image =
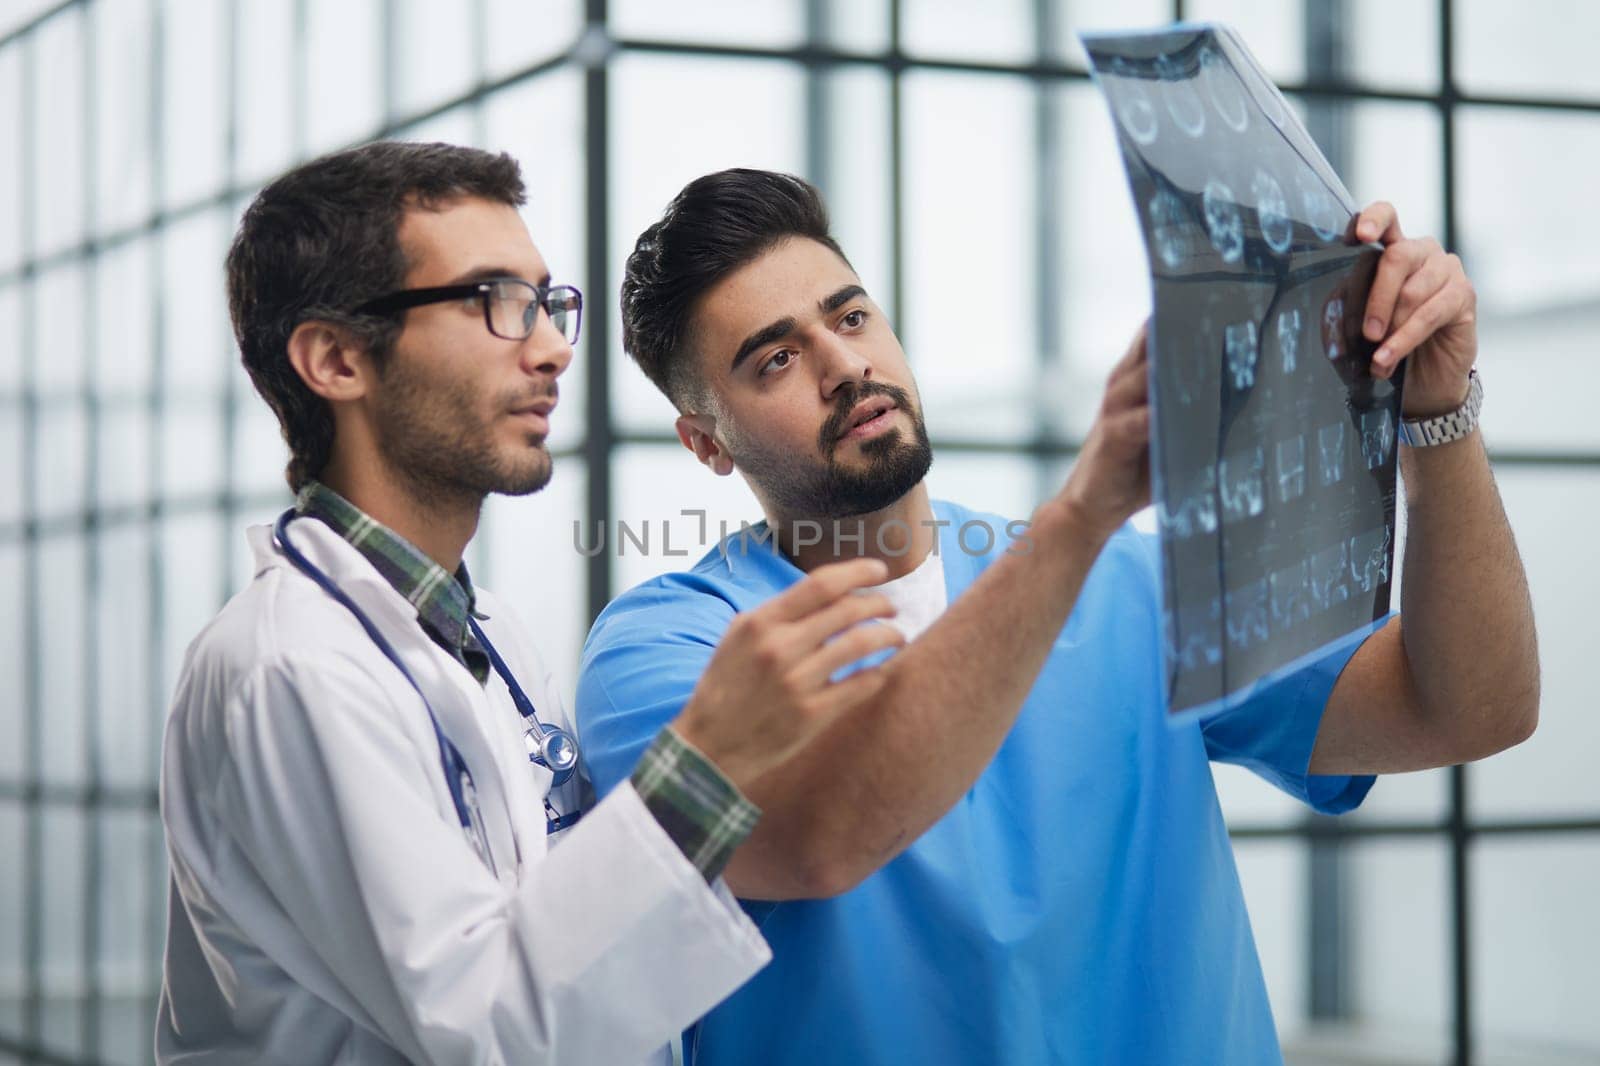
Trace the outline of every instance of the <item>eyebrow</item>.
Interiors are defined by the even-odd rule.
[[[457,276],[445,284],[450,285],[467,284],[490,280],[511,279],[524,280],[518,271],[503,266],[487,265],[473,268]],[[551,283],[551,276],[547,270],[538,281],[532,283],[544,288]]]
[[[732,361],[731,371],[736,372],[754,351],[768,344],[781,339],[791,333],[798,326],[794,317],[786,317],[775,321],[747,337],[737,350]],[[831,313],[851,300],[866,295],[864,288],[858,284],[848,284],[819,302],[818,307],[824,313]]]

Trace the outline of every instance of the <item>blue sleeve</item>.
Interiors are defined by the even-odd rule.
[[[1263,686],[1239,706],[1218,713],[1200,724],[1209,758],[1242,766],[1323,814],[1343,814],[1359,805],[1376,780],[1373,776],[1315,775],[1307,771],[1326,704],[1341,671],[1370,632],[1364,629],[1332,645],[1323,655],[1291,674]]]
[[[577,686],[575,714],[587,769],[597,791],[602,797],[629,776],[651,740],[682,711],[734,613],[732,606],[708,594],[651,585],[632,590],[604,610],[585,643]]]

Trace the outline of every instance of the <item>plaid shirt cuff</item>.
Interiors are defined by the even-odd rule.
[[[662,730],[644,754],[631,777],[634,788],[663,829],[708,881],[714,881],[727,865],[735,849],[750,835],[761,813],[704,755],[687,743],[670,726]]]

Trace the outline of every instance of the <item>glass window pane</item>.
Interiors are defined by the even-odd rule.
[[[23,46],[15,45],[0,50],[0,271],[10,271],[21,261],[23,254],[23,207],[24,167],[31,166],[22,145],[25,96],[22,89]]]
[[[95,193],[93,222],[101,234],[128,227],[147,218],[152,206],[151,100],[151,14],[148,0],[110,0],[90,8],[94,22]]]
[[[478,107],[473,104],[461,105],[417,123],[405,126],[393,132],[394,139],[422,142],[440,142],[458,144],[469,144],[478,142],[477,131],[480,125]]]
[[[890,79],[883,71],[863,66],[843,67],[823,77],[826,166],[819,184],[826,198],[834,235],[866,288],[893,323],[899,320],[893,304],[893,256],[890,207],[893,195],[889,138],[877,132],[890,130]]]
[[[225,454],[223,409],[217,403],[189,403],[168,405],[161,419],[161,446],[162,458],[161,491],[165,499],[190,498],[220,492],[223,487]]]
[[[0,392],[0,396],[14,398],[20,395],[23,366],[21,309],[25,288],[21,283],[0,284],[0,354]]]
[[[1306,75],[1304,5],[1273,0],[1189,0],[1185,5],[1185,18],[1192,21],[1213,21],[1226,23],[1238,31],[1247,46],[1269,76],[1277,83],[1302,81]]]
[[[34,453],[36,516],[58,518],[80,511],[87,506],[88,445],[88,417],[84,404],[77,398],[40,408],[37,417],[37,438]]]
[[[236,38],[239,42],[234,125],[237,157],[234,164],[240,177],[250,181],[262,181],[287,168],[293,156],[296,141],[293,79],[286,75],[293,65],[295,5],[275,0],[240,0],[237,6]]]
[[[164,0],[162,54],[163,90],[161,123],[164,136],[162,163],[163,202],[170,207],[189,203],[219,189],[225,181],[226,162],[228,54],[224,5],[207,0]]]
[[[903,0],[902,43],[905,51],[913,55],[999,62],[1020,62],[1034,58],[1038,48],[1030,0],[994,0],[979,7],[960,0]]]
[[[79,393],[83,387],[86,373],[85,326],[90,300],[86,287],[87,272],[81,263],[71,262],[40,274],[34,286],[34,339],[33,366],[35,387],[42,396],[53,397]]]
[[[1088,60],[1078,37],[1079,32],[1091,30],[1122,30],[1163,25],[1172,20],[1173,0],[1054,0],[1052,16],[1054,35],[1050,49],[1054,56],[1076,67],[1086,69]]]
[[[804,41],[805,19],[801,0],[703,0],[690,4],[665,4],[650,0],[613,0],[610,10],[611,30],[620,37],[771,47],[792,47]]]
[[[95,260],[97,275],[96,295],[97,323],[92,385],[102,400],[127,402],[148,394],[151,388],[154,338],[154,301],[152,239],[140,238],[109,248]],[[212,285],[212,299],[221,299],[220,277]]]
[[[1250,840],[1235,843],[1235,859],[1273,1014],[1283,1039],[1296,1031],[1305,1009],[1305,957],[1307,906],[1305,844],[1294,840]]]
[[[223,535],[238,536],[237,530],[224,530],[221,515],[207,512],[169,517],[162,524],[160,532],[160,601],[163,611],[159,636],[162,668],[158,691],[169,697],[175,690],[184,651],[203,627],[212,619],[224,601],[223,578]]]
[[[1037,175],[1033,127],[1034,92],[1022,79],[982,75],[914,74],[906,76],[904,90],[906,146],[904,204],[906,246],[903,264],[907,305],[899,310],[900,335],[917,376],[930,433],[936,437],[1026,440],[1036,432],[1031,401],[1037,374],[1038,331],[1035,211]]]
[[[1533,469],[1501,466],[1495,473],[1527,573],[1538,627],[1542,674],[1540,723],[1534,736],[1520,746],[1472,766],[1470,796],[1475,819],[1529,816],[1596,816],[1600,811],[1600,780],[1594,773],[1593,754],[1600,749],[1600,718],[1593,714],[1594,604],[1600,597],[1600,581],[1592,564],[1594,530],[1600,522],[1600,470]]]
[[[486,502],[483,521],[473,542],[474,559],[470,563],[474,579],[499,596],[528,628],[538,652],[554,675],[563,697],[571,707],[587,613],[586,562],[574,546],[575,524],[580,524],[585,511],[586,476],[581,457],[557,457],[552,482],[538,494],[521,497],[491,496]]]
[[[42,983],[51,994],[45,997],[41,1042],[55,1052],[75,1058],[81,1054],[84,1031],[83,992],[87,975],[84,968],[87,818],[85,811],[71,807],[47,807],[41,812],[44,860],[41,885]]]
[[[613,589],[618,594],[658,574],[689,569],[725,536],[762,520],[762,512],[741,475],[719,477],[698,464],[693,454],[676,445],[619,447],[612,462],[614,512],[611,524],[605,530],[580,529],[584,551],[602,550],[610,557]],[[704,511],[706,516],[682,515],[683,510]]]
[[[1343,75],[1351,81],[1367,86],[1435,93],[1440,88],[1438,0],[1344,0],[1341,38]],[[1413,161],[1429,158],[1418,153],[1407,153]],[[1457,55],[1458,72],[1461,57]]]
[[[393,58],[392,67],[396,75],[396,107],[400,114],[415,113],[462,94],[479,78],[475,53],[475,13],[480,4],[438,4],[428,0],[402,0],[391,6],[398,54]],[[511,35],[520,36],[533,31],[534,27],[525,22]]]
[[[303,91],[308,113],[296,119],[307,122],[306,145],[314,155],[372,135],[382,126],[384,111],[379,0],[349,0],[336,4],[307,5],[307,44],[305,67],[308,82]]]
[[[96,825],[102,866],[96,894],[100,925],[100,956],[96,973],[102,990],[111,993],[99,999],[100,1061],[118,1066],[141,1066],[149,1060],[155,1006],[143,995],[149,966],[147,937],[148,919],[158,884],[147,872],[153,842],[162,833],[156,815],[148,811],[106,811]]]
[[[1028,521],[1039,499],[1037,492],[1039,476],[1038,466],[1031,458],[1021,455],[963,453],[952,449],[941,449],[936,438],[934,444],[935,461],[925,481],[933,498],[951,501],[972,510],[997,516],[1007,521]],[[974,530],[965,544],[976,553],[983,554],[982,534]],[[1003,524],[994,534],[997,540],[1007,534]]]
[[[1600,8],[1573,0],[1531,0],[1513,5],[1494,0],[1456,0],[1455,31],[1457,81],[1466,92],[1489,95],[1544,95],[1564,97],[1600,98],[1600,70],[1593,61],[1593,43],[1600,30]]]
[[[1448,849],[1442,837],[1363,841],[1341,849],[1346,866],[1343,885],[1350,904],[1340,929],[1350,952],[1350,973],[1344,987],[1351,998],[1350,1012],[1360,1022],[1350,1030],[1350,1046],[1361,1049],[1417,1048],[1417,1061],[1443,1061],[1450,1045],[1450,878]]]
[[[170,396],[190,398],[215,398],[222,390],[224,377],[230,370],[234,360],[231,328],[228,321],[221,268],[228,239],[228,216],[223,210],[211,210],[174,223],[163,233],[163,380]]]
[[[1596,988],[1600,988],[1600,957],[1593,949],[1600,940],[1600,915],[1595,906],[1594,887],[1600,880],[1600,835],[1586,834],[1580,837],[1481,838],[1471,856],[1474,890],[1472,935],[1475,952],[1473,975],[1476,1016],[1485,1047],[1513,1049],[1526,1055],[1525,1061],[1558,1062],[1600,1059],[1600,1014],[1594,1010]]]
[[[95,543],[101,585],[93,605],[98,644],[94,698],[97,710],[94,741],[105,782],[114,786],[153,785],[146,755],[153,749],[159,723],[164,720],[165,705],[152,707],[149,650],[151,618],[148,527],[142,523],[129,523],[102,530]]]
[[[537,17],[530,20],[526,0],[487,0],[481,29],[488,78],[499,78],[559,54],[573,45],[583,27],[583,10],[580,0],[548,0],[537,7]]]
[[[1461,220],[1461,252],[1478,294],[1479,329],[1485,381],[1491,388],[1485,410],[1486,433],[1494,446],[1575,450],[1600,448],[1600,422],[1590,415],[1588,398],[1600,390],[1600,362],[1593,358],[1593,338],[1600,323],[1600,258],[1594,255],[1595,231],[1583,207],[1594,195],[1587,167],[1551,166],[1551,160],[1585,160],[1600,157],[1600,126],[1590,116],[1472,108],[1460,113],[1459,209]]]
[[[1443,241],[1442,124],[1435,109],[1426,105],[1367,102],[1340,107],[1339,114],[1348,140],[1341,176],[1358,204],[1364,205],[1377,200],[1386,200],[1396,205],[1404,232],[1411,237],[1433,236]],[[1404,154],[1392,150],[1396,143],[1408,146]]]
[[[86,636],[86,542],[79,533],[52,536],[40,542],[35,558],[42,585],[37,624],[40,672],[40,687],[37,726],[43,734],[41,779],[52,784],[83,785],[87,780],[85,731],[86,679],[83,654]]]
[[[24,420],[21,404],[13,398],[0,402],[0,526],[21,521],[24,509],[23,488],[25,461],[25,445]]]
[[[861,54],[881,53],[888,49],[890,32],[889,0],[824,0],[825,40],[829,46],[847,52]]]
[[[24,558],[22,545],[14,540],[0,540],[0,580],[9,593],[0,600],[0,782],[19,782],[26,772],[25,717],[31,709],[25,701],[28,644],[24,636],[26,627],[34,623],[25,613],[24,582]],[[12,914],[16,911],[0,906],[0,914]],[[0,949],[0,964],[8,957]],[[0,862],[0,869],[7,868],[6,862]]]
[[[13,990],[25,988],[24,946],[25,923],[22,919],[26,879],[33,873],[25,859],[25,809],[13,800],[0,800],[0,914],[8,915],[8,920],[0,923],[0,985],[9,991],[4,1000],[18,1006],[20,999]],[[8,1013],[0,1009],[0,1030],[9,1035],[18,1031]]]
[[[97,466],[95,480],[98,506],[105,508],[129,508],[141,506],[150,498],[153,488],[150,481],[152,424],[147,409],[140,405],[104,411],[100,414],[96,436]]]
[[[288,459],[288,449],[284,442],[275,416],[263,400],[251,389],[242,389],[236,409],[234,450],[231,487],[240,493],[287,492],[284,473]]]
[[[45,255],[82,241],[85,227],[84,148],[83,8],[74,8],[43,23],[32,38],[31,131],[34,145],[32,184],[35,253]]]
[[[694,59],[623,55],[612,64],[610,151],[613,180],[610,195],[612,258],[610,273],[613,284],[620,283],[623,264],[641,231],[658,220],[664,208],[686,183],[707,173],[738,165],[800,173],[805,165],[801,119],[804,94],[804,73],[794,65],[763,61]],[[677,412],[622,352],[614,293],[588,297],[612,316],[612,416],[620,426],[668,433]]]
[[[529,199],[521,211],[534,241],[556,281],[568,281],[582,288],[586,280],[584,130],[583,82],[577,69],[564,69],[534,78],[493,95],[485,103],[486,149],[509,152],[522,166]],[[591,357],[588,339],[595,332],[586,324],[573,362],[560,380],[561,404],[551,424],[550,447],[561,448],[576,445],[584,436],[585,361]],[[586,294],[585,320],[592,325],[595,316],[610,313],[614,297]]]

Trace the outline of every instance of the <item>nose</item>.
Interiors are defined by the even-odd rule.
[[[815,350],[815,357],[821,372],[821,395],[825,401],[832,401],[839,389],[847,383],[854,385],[871,377],[872,369],[871,362],[843,339],[829,331],[820,339]]]
[[[553,378],[562,374],[574,359],[574,350],[561,331],[557,329],[548,313],[541,307],[533,332],[522,343],[521,362],[524,369],[530,373],[546,374]]]

